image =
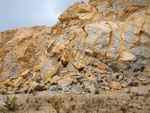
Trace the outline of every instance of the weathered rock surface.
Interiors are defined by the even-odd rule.
[[[0,92],[17,90],[20,92],[30,92],[30,90],[40,91],[44,89],[44,87],[49,88],[54,91],[60,90],[65,91],[73,91],[84,92],[82,91],[93,92],[98,88],[119,90],[128,86],[135,86],[133,83],[140,85],[148,85],[150,82],[150,14],[150,1],[148,0],[90,0],[88,4],[81,2],[76,3],[67,9],[64,13],[59,16],[59,22],[55,25],[51,27],[43,27],[43,26],[28,28],[24,28],[16,30],[11,30],[4,32],[0,32]],[[40,85],[44,83],[44,86]]]

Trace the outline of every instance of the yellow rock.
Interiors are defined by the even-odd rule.
[[[64,48],[64,45],[63,45],[58,42],[59,43],[55,43],[57,44],[53,47],[52,52],[57,55],[59,55]]]
[[[75,14],[82,13],[96,12],[96,8],[93,7],[88,4],[81,2],[77,2],[79,3],[76,3],[70,7],[62,14],[57,18],[61,21],[71,20],[74,19],[78,19],[79,17]]]
[[[106,74],[108,72],[105,70],[101,70],[97,68],[93,68],[93,72],[94,71],[98,72],[102,74]]]
[[[9,80],[6,80],[3,84],[7,87],[13,87],[13,82],[8,79]]]
[[[19,75],[22,77],[27,78],[29,75],[30,77],[30,70],[28,69]]]
[[[29,79],[24,83],[27,84],[29,85],[32,80],[31,78]]]
[[[28,85],[19,90],[19,92],[24,93],[22,92],[27,92],[30,88],[30,86]]]
[[[19,77],[15,82],[14,84],[15,88],[16,88],[20,86],[25,83],[26,80],[22,77]]]
[[[140,81],[146,81],[146,79],[144,78],[139,78]]]
[[[101,62],[98,60],[94,58],[92,58],[89,62],[91,63],[89,64],[93,64],[92,65],[97,67],[102,70],[107,68],[107,65],[102,62]]]
[[[86,63],[82,60],[77,61],[73,62],[73,64],[77,69],[81,69],[85,67],[86,65]]]
[[[56,75],[56,76],[53,77],[50,81],[52,84],[55,83],[59,82],[57,81],[60,80],[60,77]]]
[[[9,91],[13,91],[13,88],[12,87],[8,87],[7,90]]]
[[[35,86],[40,85],[36,82],[33,82],[31,86],[33,87],[37,87]]]
[[[115,90],[121,90],[122,88],[122,87],[119,83],[115,82],[114,82],[110,84],[110,88],[114,89]]]
[[[127,51],[123,51],[120,56],[119,60],[122,61],[135,61],[136,60],[136,56]]]
[[[56,74],[59,70],[61,65],[61,62],[60,62],[58,63],[57,63],[55,67],[47,72],[45,73],[43,78],[44,82],[49,78],[50,78]]]
[[[86,77],[90,77],[92,74],[92,72],[91,71],[87,71],[85,74]]]
[[[0,93],[6,93],[7,92],[7,88],[6,87],[1,85],[0,88]]]
[[[73,78],[69,76],[67,77],[64,78],[64,79],[69,81],[73,81]]]
[[[36,72],[40,71],[40,69],[41,65],[39,64],[40,65],[36,65],[33,67],[33,71]]]
[[[67,65],[69,62],[71,58],[71,56],[69,52],[67,51],[65,51],[62,56],[61,58],[61,62],[62,61],[64,65]]]
[[[120,75],[118,79],[118,81],[121,81],[123,79],[123,75]]]
[[[103,88],[106,90],[110,90],[110,88],[106,86]]]
[[[79,13],[75,15],[78,16],[79,19],[82,20],[90,20],[94,15],[94,13]]]
[[[128,87],[128,84],[121,84],[122,88],[124,88]]]

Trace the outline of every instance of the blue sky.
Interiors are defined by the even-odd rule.
[[[11,29],[15,29],[25,27],[30,27],[40,25],[50,26],[56,24],[58,20],[57,19],[57,18],[63,11],[76,2],[81,1],[88,2],[88,0],[0,0],[0,31],[3,31]]]

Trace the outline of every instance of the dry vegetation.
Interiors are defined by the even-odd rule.
[[[150,109],[150,96],[149,92],[145,93],[133,92],[134,91],[129,92],[115,91],[109,92],[111,91],[104,92],[96,91],[95,94],[50,94],[47,92],[40,92],[39,94],[33,95],[25,95],[9,96],[4,95],[3,99],[4,103],[0,108],[0,112],[3,113],[149,113]]]

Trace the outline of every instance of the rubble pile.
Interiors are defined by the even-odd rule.
[[[67,9],[64,13],[59,16],[59,22],[55,25],[51,27],[47,27],[41,26],[29,28],[25,28],[0,32],[0,92],[2,93],[6,92],[23,93],[30,93],[34,91],[41,91],[46,90],[58,92],[66,92],[81,93],[85,92],[92,93],[97,89],[111,90],[109,89],[118,90],[127,87],[142,85],[150,85],[150,0],[90,0],[88,4],[81,2],[76,3]]]

